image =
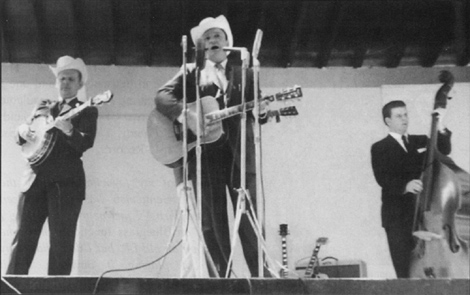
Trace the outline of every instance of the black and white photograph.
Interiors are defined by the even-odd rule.
[[[1,42],[1,294],[206,294],[443,295],[461,295],[470,293],[470,0],[250,0],[0,0]]]

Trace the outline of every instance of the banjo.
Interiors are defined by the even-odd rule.
[[[54,128],[54,123],[55,119],[50,114],[35,116],[29,126],[30,132],[32,135],[25,138],[26,142],[22,146],[22,154],[32,167],[38,167],[47,159],[54,147],[57,140],[57,129]],[[77,115],[86,108],[92,106],[96,106],[110,102],[113,96],[112,91],[108,90],[90,99],[84,103],[61,116],[64,119],[69,119]]]

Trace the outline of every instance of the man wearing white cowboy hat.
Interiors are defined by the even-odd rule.
[[[229,256],[231,252],[226,199],[226,189],[228,188],[233,207],[236,208],[238,194],[236,190],[240,188],[240,114],[223,120],[223,135],[214,143],[202,145],[202,228],[206,244],[217,269],[219,276],[225,277]],[[204,19],[195,27],[191,31],[192,40],[196,45],[199,39],[204,43],[205,55],[205,66],[201,71],[199,85],[200,97],[211,96],[215,97],[220,108],[228,107],[241,104],[242,74],[240,60],[229,60],[223,48],[233,46],[233,36],[228,22],[225,16],[221,15],[215,18],[209,17]],[[157,110],[168,118],[175,126],[175,130],[181,129],[183,97],[183,68],[175,76],[158,90],[155,100]],[[246,215],[242,216],[239,232],[245,258],[252,276],[258,277],[258,267],[257,238]],[[246,178],[247,186],[252,202],[256,205],[256,188],[254,135],[253,126],[254,118],[251,112],[247,115],[246,162]],[[188,103],[196,102],[196,64],[187,64],[187,84],[186,91]],[[196,112],[189,110],[187,118],[189,129],[188,143],[194,141],[196,132]],[[245,96],[247,101],[254,100],[253,71],[247,70]],[[193,148],[189,155],[189,178],[196,188],[196,159]],[[182,185],[182,168],[175,168],[176,185]],[[202,126],[204,134],[214,132],[213,126]],[[209,266],[209,270],[211,277],[216,275]]]
[[[18,225],[13,242],[10,260],[6,274],[28,274],[29,268],[34,257],[38,242],[44,222],[48,219],[50,235],[50,243],[48,275],[70,275],[73,257],[76,227],[83,200],[85,199],[85,174],[81,158],[83,153],[93,146],[96,133],[98,112],[95,107],[88,107],[69,120],[65,120],[59,116],[84,103],[77,99],[77,94],[87,80],[88,76],[85,64],[79,57],[75,59],[69,56],[63,56],[58,59],[55,67],[50,67],[56,78],[56,86],[59,92],[59,98],[55,100],[41,100],[25,123],[18,128],[17,144],[23,145],[34,140],[35,135],[30,128],[31,124],[37,119],[44,116],[53,118],[56,140],[50,153],[40,165],[28,165],[26,172],[23,176],[19,200],[17,221]]]

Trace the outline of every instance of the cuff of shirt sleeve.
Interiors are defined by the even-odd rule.
[[[183,123],[183,111],[176,119],[179,123]]]

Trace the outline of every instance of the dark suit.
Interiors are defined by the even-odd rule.
[[[45,161],[38,167],[29,166],[25,173],[18,208],[18,228],[13,241],[11,259],[7,270],[7,274],[27,274],[33,259],[44,222],[48,218],[50,237],[49,266],[48,275],[70,275],[73,257],[76,227],[82,203],[85,198],[85,175],[81,158],[83,153],[93,146],[96,133],[98,112],[95,107],[88,107],[71,120],[74,129],[72,135],[68,137],[58,129],[53,130],[57,133],[57,140],[52,151]],[[44,100],[39,103],[33,115],[50,114],[55,118],[63,110],[70,108],[67,107],[62,108],[56,100],[52,102]],[[68,103],[74,106],[82,103],[75,98]],[[18,136],[18,144],[24,144],[25,140]]]
[[[225,276],[230,252],[230,241],[226,199],[226,187],[228,187],[232,202],[235,208],[238,197],[236,189],[240,188],[240,116],[238,115],[223,120],[223,126],[224,134],[221,139],[214,143],[203,145],[202,150],[202,190],[203,194],[202,203],[203,216],[202,227],[206,243],[212,258],[217,266],[221,277]],[[182,109],[183,83],[182,85],[183,73],[181,69],[176,76],[159,89],[155,100],[157,110],[174,122],[181,113]],[[257,238],[245,214],[242,218],[239,232],[245,257],[252,276],[258,276]],[[252,201],[256,205],[255,151],[253,129],[253,117],[251,113],[247,116],[246,173],[246,182]],[[228,60],[225,74],[229,82],[227,92],[229,99],[228,106],[233,106],[241,103],[241,67]],[[187,96],[188,102],[194,102],[196,98],[195,65],[189,63],[187,77]],[[246,79],[247,83],[245,97],[247,101],[253,100],[253,72],[249,70]],[[193,181],[193,185],[196,189],[196,157],[192,155],[189,161],[189,178]],[[214,83],[200,88],[200,97],[216,95],[218,88]],[[182,182],[181,169],[175,171],[177,183]],[[223,108],[223,99],[218,99],[219,107]]]
[[[415,207],[415,199],[413,194],[409,193],[404,194],[406,185],[411,180],[420,178],[423,166],[424,158],[425,154],[424,149],[426,147],[428,138],[424,135],[408,135],[410,149],[407,153],[400,144],[390,135],[373,144],[371,149],[372,165],[374,175],[378,183],[382,188],[382,207],[381,211],[382,221],[382,225],[386,230],[391,256],[398,278],[408,278],[409,262],[410,254],[414,246],[412,235],[412,229]],[[450,140],[451,134],[447,129],[445,136],[439,133],[438,138],[438,148],[442,154],[449,154],[451,150]]]

